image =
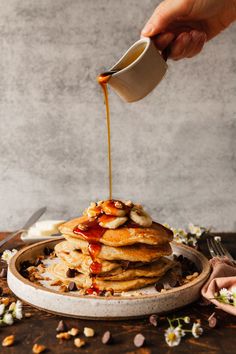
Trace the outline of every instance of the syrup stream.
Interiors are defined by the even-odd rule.
[[[103,92],[104,96],[104,100],[106,108],[106,114],[107,130],[107,134],[108,154],[108,162],[109,180],[109,198],[111,201],[112,197],[112,167],[111,148],[111,141],[110,122],[110,111],[109,104],[108,91],[107,84],[111,76],[115,71],[111,71],[99,75],[97,79],[98,83],[101,85]]]

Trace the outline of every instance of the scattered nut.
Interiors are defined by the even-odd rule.
[[[27,311],[24,315],[25,318],[31,318],[32,317],[32,313],[28,312]]]
[[[56,336],[57,339],[60,339],[67,340],[71,338],[71,335],[67,332],[60,332],[62,333],[58,333]]]
[[[85,345],[86,343],[83,339],[77,338],[75,338],[74,341],[74,345],[79,348]]]
[[[134,337],[134,345],[138,348],[142,347],[144,345],[145,341],[145,337],[140,333],[138,334]]]
[[[2,298],[1,301],[1,303],[5,305],[6,306],[8,306],[10,302],[10,300],[7,296],[6,298]]]
[[[84,335],[87,337],[93,337],[95,332],[94,331],[92,328],[86,327],[84,329]]]
[[[112,341],[112,336],[110,331],[107,331],[103,334],[102,339],[102,343],[105,344],[110,344]]]
[[[217,318],[215,316],[215,312],[213,313],[212,314],[208,319],[208,323],[210,328],[212,328],[216,327],[217,323]]]
[[[2,346],[4,347],[8,347],[14,344],[15,339],[14,335],[10,335],[10,336],[5,337],[2,342]]]
[[[35,343],[32,349],[32,352],[35,354],[39,354],[45,351],[46,350],[46,346],[42,345],[36,343],[36,345]]]
[[[77,328],[71,328],[68,332],[71,336],[75,336],[79,333],[79,329]]]
[[[197,277],[198,277],[199,273],[197,272],[193,272],[195,273],[186,276],[186,280],[191,280]]]

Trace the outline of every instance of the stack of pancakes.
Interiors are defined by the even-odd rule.
[[[117,216],[114,208],[114,201],[108,201],[113,204],[110,209],[102,208],[102,201],[99,205],[95,204],[87,210],[84,216],[72,220],[60,226],[60,231],[66,239],[55,246],[55,253],[59,260],[50,266],[49,270],[55,279],[61,280],[67,286],[73,281],[78,289],[99,289],[99,291],[108,291],[112,289],[115,292],[119,292],[142,288],[148,285],[156,283],[165,275],[168,270],[174,268],[175,262],[165,257],[172,253],[170,242],[173,236],[171,231],[158,223],[152,222],[150,218],[140,206],[127,205],[122,202],[118,205],[123,207],[126,214],[122,217]],[[131,210],[138,211],[137,215],[131,214]],[[150,226],[142,226],[136,222],[139,222]],[[115,228],[115,226],[121,223],[123,217],[123,224]],[[95,209],[95,213],[91,212]]]

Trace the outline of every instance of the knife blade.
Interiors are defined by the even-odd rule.
[[[42,207],[44,208],[41,208],[31,215],[29,219],[26,222],[23,227],[14,232],[10,233],[4,240],[0,241],[0,248],[7,242],[13,238],[18,234],[23,231],[26,231],[46,212],[47,208],[46,207]]]

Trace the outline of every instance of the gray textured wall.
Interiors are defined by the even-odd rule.
[[[0,177],[0,229],[16,227],[36,208],[45,205],[49,208],[47,217],[69,217],[78,214],[91,200],[106,198],[108,193],[107,176],[105,115],[101,91],[95,80],[97,74],[112,65],[133,42],[138,39],[140,30],[157,3],[151,0],[98,0],[9,0],[0,2]],[[235,102],[236,84],[236,38],[234,25],[206,46],[202,54],[194,59],[170,63],[168,75],[158,88],[144,100],[133,104],[124,104],[115,94],[111,93],[112,139],[115,197],[130,198],[145,204],[154,217],[162,222],[166,221],[175,226],[183,226],[190,221],[213,227],[218,230],[236,230],[236,106]]]

